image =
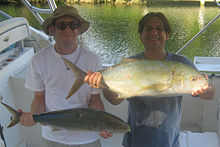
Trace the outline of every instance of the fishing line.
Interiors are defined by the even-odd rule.
[[[82,46],[80,44],[79,53],[74,63],[73,63],[75,66],[78,61],[80,57],[81,53],[81,48]],[[65,62],[64,64],[67,70],[70,70],[70,68],[66,66]],[[62,56],[61,54],[61,58],[64,58],[63,54]]]

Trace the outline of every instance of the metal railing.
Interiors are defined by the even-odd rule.
[[[45,21],[44,20],[39,14],[39,13],[43,13],[50,14],[57,8],[57,6],[54,0],[47,0],[48,4],[50,8],[51,9],[43,9],[32,6],[27,0],[22,0],[22,1],[25,5],[37,19],[41,24]]]
[[[181,52],[191,43],[203,32],[216,20],[220,17],[220,14],[219,14],[213,19],[201,30],[189,41],[180,49],[175,53],[179,54]],[[215,0],[216,5],[220,8],[220,6],[219,2],[216,1],[218,0]]]
[[[8,14],[0,10],[0,15],[1,15],[6,18],[11,18],[13,17]]]

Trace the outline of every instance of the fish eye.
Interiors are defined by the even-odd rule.
[[[194,76],[193,76],[189,78],[191,79],[189,80],[194,81],[198,79]]]

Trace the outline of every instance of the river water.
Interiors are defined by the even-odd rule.
[[[91,23],[89,30],[80,37],[81,42],[87,46],[101,57],[103,64],[115,64],[121,61],[121,59],[138,53],[144,50],[139,38],[139,34],[137,33],[138,23],[142,16],[149,12],[161,12],[166,15],[173,29],[165,49],[172,52],[176,52],[183,46],[215,17],[220,13],[220,9],[215,6],[208,6],[202,7],[198,5],[180,4],[175,4],[163,5],[159,4],[147,5],[123,5],[101,4],[73,4],[84,18]],[[214,23],[188,46],[180,53],[193,60],[194,56],[211,56],[220,57],[220,19],[217,19]],[[0,9],[12,16],[19,16],[26,17],[31,25],[36,28],[41,29],[40,25],[37,21],[25,6],[23,4],[19,5],[1,5]],[[36,7],[47,8],[47,6],[38,5]],[[49,17],[47,15],[43,14],[43,18]]]

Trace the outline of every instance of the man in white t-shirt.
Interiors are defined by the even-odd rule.
[[[33,91],[34,91],[34,98],[31,107],[31,112],[23,113],[20,119],[20,124],[26,126],[32,126],[37,123],[33,120],[32,114],[39,114],[44,112],[67,109],[74,108],[91,108],[101,110],[105,109],[100,97],[100,89],[91,88],[88,84],[83,84],[75,94],[66,99],[67,95],[71,88],[76,77],[65,65],[62,58],[68,59],[70,61],[85,72],[89,71],[97,71],[101,70],[101,62],[99,57],[85,47],[77,44],[77,36],[85,32],[89,27],[89,22],[86,21],[80,16],[75,8],[68,6],[60,6],[53,12],[52,16],[46,19],[42,26],[45,33],[54,37],[56,41],[55,45],[52,45],[42,49],[33,56],[28,69],[25,87]],[[54,132],[50,126],[42,126],[42,135],[48,146],[59,147],[57,146],[68,147],[78,147],[76,146],[85,147],[100,147],[101,145],[99,138],[99,135],[104,138],[108,138],[113,135],[109,132],[104,131],[99,133],[95,132],[60,130]]]

